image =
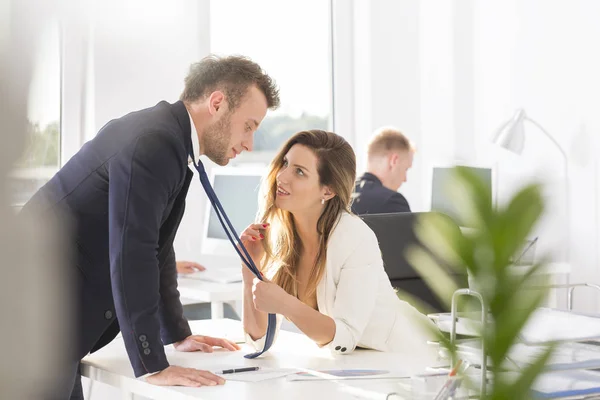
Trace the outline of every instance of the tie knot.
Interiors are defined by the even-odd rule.
[[[191,162],[194,164],[196,170],[201,174],[206,174],[205,169],[203,164],[199,159],[196,164],[196,160],[194,158],[193,153],[190,153]]]

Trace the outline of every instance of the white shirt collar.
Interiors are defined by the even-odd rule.
[[[193,153],[196,158],[196,163],[198,163],[200,159],[200,150],[198,137],[196,129],[190,113],[188,110],[188,115],[190,120],[191,132],[191,137]],[[190,163],[192,162],[191,157],[188,157],[188,162]]]

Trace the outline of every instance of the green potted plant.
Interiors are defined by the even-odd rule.
[[[535,310],[542,305],[548,291],[534,279],[535,272],[544,266],[544,261],[535,264],[526,271],[515,273],[512,258],[524,245],[525,241],[544,211],[544,203],[539,184],[530,184],[521,188],[504,206],[493,208],[489,190],[480,178],[467,169],[456,166],[454,183],[448,188],[460,209],[460,225],[476,227],[468,234],[462,234],[456,228],[456,223],[436,213],[423,214],[415,230],[422,244],[408,249],[410,262],[441,300],[449,304],[453,292],[458,289],[450,275],[441,264],[452,267],[456,273],[468,275],[471,289],[479,293],[488,310],[488,321],[485,325],[485,330],[479,332],[488,364],[489,383],[482,398],[489,399],[525,399],[530,397],[531,387],[536,378],[543,370],[555,346],[549,345],[534,362],[512,375],[502,372],[511,368],[507,356],[512,346],[517,343],[519,334]],[[437,332],[441,346],[457,360],[457,348],[447,335]],[[461,302],[460,310],[480,310],[477,302]],[[465,377],[466,384],[473,388],[477,386]]]

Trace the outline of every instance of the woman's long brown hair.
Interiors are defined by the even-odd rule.
[[[275,202],[277,187],[277,176],[283,165],[285,156],[296,143],[311,149],[319,161],[317,167],[320,185],[329,187],[336,196],[327,201],[317,224],[317,230],[319,238],[319,246],[315,262],[309,277],[306,294],[307,298],[313,295],[324,272],[328,240],[342,212],[350,212],[351,197],[356,176],[356,161],[354,151],[345,139],[334,133],[318,130],[310,130],[297,133],[288,140],[271,163],[268,174],[262,184],[259,215],[261,223],[270,223],[270,228],[265,233],[265,255],[260,264],[263,269],[275,269],[268,274],[273,276],[272,280],[290,294],[297,297],[297,267],[303,250],[303,246],[296,228],[293,216],[290,212],[277,208]]]

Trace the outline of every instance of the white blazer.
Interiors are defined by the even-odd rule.
[[[425,343],[435,337],[425,326],[435,329],[432,322],[408,303],[399,299],[385,271],[377,239],[374,233],[361,219],[356,216],[343,212],[329,239],[326,260],[326,268],[322,278],[317,287],[317,297],[318,311],[332,318],[335,322],[336,329],[334,338],[327,346],[333,353],[346,354],[353,352],[356,347],[360,347],[383,351],[417,354],[424,352],[431,353],[431,347]],[[246,335],[247,342],[253,345],[258,350],[264,347],[265,336],[255,341]],[[282,317],[278,315],[277,332],[280,328]]]

